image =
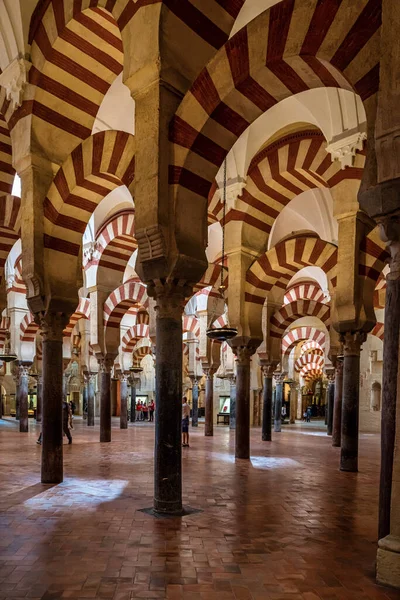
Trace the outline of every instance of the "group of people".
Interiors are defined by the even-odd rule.
[[[136,421],[147,421],[152,422],[154,421],[154,417],[155,405],[154,400],[150,400],[152,401],[148,405],[139,401],[136,404],[135,411],[135,415]]]

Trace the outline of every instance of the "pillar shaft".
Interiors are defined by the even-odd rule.
[[[273,368],[266,366],[263,369],[263,407],[262,430],[262,441],[271,441],[272,437],[271,435],[272,427],[272,388]]]
[[[336,368],[335,384],[334,403],[333,416],[332,439],[332,446],[337,447],[341,447],[341,432],[342,410],[343,377],[343,361],[339,359]]]
[[[37,397],[36,418],[36,422],[41,424],[42,420],[42,391],[43,383],[42,374],[39,374],[37,380]]]
[[[155,449],[154,474],[154,508],[156,512],[167,514],[178,514],[182,512],[181,426],[182,418],[182,316],[185,297],[184,289],[172,284],[161,285],[155,290],[156,302],[156,331],[157,347],[156,370]]]
[[[117,416],[117,407],[118,401],[117,403],[118,379],[113,377],[111,379],[111,412],[112,416]]]
[[[94,380],[94,375],[90,374],[88,378],[87,385],[87,426],[94,426],[95,422],[95,403]]]
[[[198,405],[199,391],[197,378],[193,378],[192,391],[192,427],[198,427]]]
[[[342,335],[342,340],[344,347],[343,376],[342,417],[340,470],[354,472],[358,472],[358,442],[359,420],[359,391],[360,369],[360,356],[361,346],[366,336],[361,332],[349,333]]]
[[[111,442],[111,375],[110,371],[111,367],[111,361],[104,359],[100,361],[99,385],[100,383],[100,443],[106,443]]]
[[[131,380],[131,384],[130,405],[130,423],[134,423],[136,419],[136,383],[134,378],[132,375]]]
[[[18,369],[18,377],[19,383],[17,389],[20,410],[19,427],[20,432],[29,432],[28,419],[28,378],[29,380],[28,371],[29,367],[21,364],[17,367]]]
[[[63,439],[62,416],[63,381],[62,333],[69,319],[64,315],[50,313],[41,320],[41,326],[43,338],[43,381],[42,396],[43,400],[42,413],[42,444],[41,483],[61,483],[63,479]]]
[[[392,280],[388,278],[386,284],[385,319],[385,333],[383,347],[382,399],[381,428],[381,462],[379,508],[379,539],[383,538],[390,533],[390,519],[392,486],[393,466],[396,432],[396,410],[398,369],[400,333],[400,279]]]
[[[213,408],[214,376],[214,371],[211,369],[206,369],[205,394],[205,436],[213,436],[213,430],[214,412]]]
[[[236,424],[235,451],[235,457],[239,459],[250,459],[250,365],[251,353],[247,347],[236,347],[234,349],[236,356]]]
[[[236,428],[236,380],[235,376],[231,376],[233,377],[230,377],[230,422],[229,420],[230,425],[229,426],[231,430],[235,430]]]
[[[87,385],[88,384],[84,383],[82,392],[83,406],[83,411],[82,409],[83,415],[86,415],[87,418]]]
[[[128,382],[127,375],[121,375],[120,386],[120,396],[121,400],[120,415],[120,429],[128,429]]]
[[[281,416],[282,412],[283,390],[283,382],[285,374],[280,373],[276,373],[275,376],[276,383],[275,392],[274,420],[274,432],[281,432]]]
[[[327,411],[327,435],[331,436],[333,432],[333,413],[334,409],[335,387],[335,381],[329,381],[327,397],[328,402]]]
[[[291,384],[290,387],[290,424],[295,424],[296,416],[296,384]]]
[[[20,401],[19,386],[19,382],[17,378],[15,398],[16,406],[16,413],[15,417],[18,422],[20,418]]]

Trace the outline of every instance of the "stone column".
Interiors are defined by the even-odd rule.
[[[19,431],[26,433],[29,431],[28,420],[28,395],[29,369],[32,363],[24,363],[20,361],[17,367],[17,373],[16,377],[18,382],[17,389],[19,409],[20,412],[19,417]]]
[[[263,406],[262,429],[262,441],[271,441],[272,437],[271,435],[272,427],[272,382],[274,369],[276,365],[262,365],[263,381]]]
[[[68,396],[69,382],[71,375],[70,373],[65,370],[64,369],[63,376],[63,398],[66,402],[68,400]]]
[[[344,352],[343,373],[342,419],[341,438],[341,447],[340,470],[345,471],[354,472],[358,472],[358,440],[359,418],[359,394],[360,372],[360,357],[361,347],[366,338],[366,333],[357,331],[355,332],[348,332],[341,335],[341,341],[343,345]]]
[[[16,413],[15,415],[16,421],[19,421],[20,417],[20,405],[19,384],[19,379],[18,366],[13,366],[12,369],[13,380],[15,384],[16,388],[15,395],[15,409]],[[16,362],[15,365],[17,364]]]
[[[275,372],[274,376],[276,384],[275,391],[274,421],[274,432],[281,432],[281,416],[283,396],[283,383],[286,376],[286,372]]]
[[[192,427],[198,427],[198,401],[199,393],[198,380],[196,376],[192,376],[191,378],[192,384]]]
[[[57,484],[63,482],[63,439],[62,416],[63,380],[63,363],[62,354],[63,332],[70,318],[64,314],[56,313],[49,313],[39,319],[43,338],[43,386],[42,395],[43,399],[42,414],[42,450],[41,473],[41,482]]]
[[[42,396],[43,378],[41,373],[39,373],[37,377],[37,403],[36,418],[36,422],[41,424],[42,420]]]
[[[0,375],[0,419],[2,419],[5,412],[5,406],[3,412],[3,396],[2,391],[3,377],[4,376]]]
[[[156,371],[155,449],[154,474],[154,511],[165,514],[182,514],[182,480],[181,447],[182,395],[182,317],[186,296],[190,293],[189,289],[172,283],[158,284],[153,291],[156,302],[156,332],[157,346]]]
[[[88,396],[87,391],[87,386],[86,379],[85,377],[82,393],[82,398],[83,406],[82,411],[83,419],[87,419],[87,405],[88,401],[87,400]]]
[[[236,429],[236,377],[233,373],[229,376],[230,388],[230,419],[229,423],[230,423],[229,427],[232,431]]]
[[[295,424],[296,416],[296,402],[297,404],[296,394],[297,386],[296,382],[292,382],[291,384],[290,382],[290,416],[289,414],[290,420],[290,424]]]
[[[332,446],[337,447],[341,447],[341,432],[342,410],[342,403],[343,381],[343,358],[338,358],[336,363],[335,376],[334,404],[333,415],[332,438]]]
[[[117,392],[118,388],[117,384],[118,382],[118,378],[112,376],[111,381],[111,412],[112,416],[116,416],[117,414]]]
[[[128,374],[124,373],[121,373],[120,378],[120,396],[121,400],[120,415],[120,429],[128,429]]]
[[[130,381],[131,390],[130,397],[130,423],[134,423],[136,419],[136,382],[135,377],[131,374]]]
[[[111,371],[113,360],[107,357],[99,360],[99,375],[100,397],[100,443],[106,443],[111,442]]]
[[[327,435],[331,436],[333,432],[333,413],[334,409],[335,387],[335,371],[330,369],[326,372],[328,380],[327,399],[327,410],[326,408],[327,416]]]
[[[213,411],[214,376],[215,370],[211,368],[203,368],[205,375],[205,436],[213,436],[213,432],[214,410]]]
[[[236,358],[236,425],[235,448],[235,457],[239,459],[250,459],[250,369],[251,357],[255,349],[244,345],[242,346],[236,346],[232,347]]]
[[[95,391],[94,380],[96,376],[94,373],[88,373],[86,377],[87,377],[87,426],[95,426]]]

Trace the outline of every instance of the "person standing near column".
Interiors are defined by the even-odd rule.
[[[68,444],[72,444],[72,438],[69,427],[71,414],[71,410],[69,405],[65,398],[64,400],[63,398],[63,431],[64,435],[66,435],[68,440]]]
[[[187,398],[185,397],[183,398],[182,413],[182,447],[189,447],[189,425],[190,411],[190,407],[187,402]]]

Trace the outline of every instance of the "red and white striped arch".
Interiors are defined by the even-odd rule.
[[[145,325],[149,325],[150,321],[150,319],[149,314],[147,310],[141,307],[138,311],[136,319],[136,323],[138,324]]]
[[[149,325],[145,323],[132,326],[125,334],[122,339],[122,351],[127,353],[131,353],[134,349],[139,339],[145,338],[149,338]]]
[[[323,356],[324,356],[324,351],[318,343],[314,341],[307,341],[302,345],[300,350],[301,354],[307,353],[312,354]]]
[[[144,284],[137,282],[129,282],[122,285],[111,293],[104,305],[104,326],[107,328],[119,328],[122,319],[128,310],[129,308],[142,306],[146,304],[148,300],[146,287]]]
[[[199,321],[196,317],[192,316],[189,316],[185,315],[184,317],[183,315],[182,327],[182,331],[183,333],[192,332],[196,337],[200,337],[200,325]]]
[[[94,134],[73,150],[55,176],[44,203],[44,244],[46,248],[72,255],[78,256],[80,250],[82,237],[91,215],[101,200],[114,189],[122,185],[130,186],[134,178],[135,158],[135,137],[125,132],[108,130]]]
[[[221,328],[225,327],[229,325],[226,312],[224,314],[220,316],[212,323],[212,327],[215,328]]]
[[[67,326],[63,332],[64,337],[70,337],[75,326],[78,321],[83,318],[89,320],[90,318],[90,298],[80,298],[77,310],[73,313]]]
[[[22,255],[19,255],[15,262],[14,267],[14,277],[12,285],[7,290],[7,292],[11,292],[18,293],[25,295],[27,292],[25,284],[22,278]]]
[[[308,326],[298,327],[291,330],[283,337],[281,347],[282,355],[286,355],[290,353],[291,348],[296,344],[301,341],[315,341],[321,348],[325,347],[326,340],[326,336],[325,332],[317,328]]]
[[[364,154],[357,154],[354,166],[343,169],[339,161],[332,162],[331,155],[326,152],[326,141],[323,133],[315,129],[290,134],[272,143],[253,158],[249,168],[245,186],[233,209],[229,210],[226,216],[226,222],[241,220],[248,228],[262,231],[268,236],[275,220],[283,209],[291,200],[305,191],[317,188],[331,188],[346,179],[361,179],[365,160]],[[222,217],[222,203],[217,193],[209,204],[209,209],[219,221]]]
[[[300,281],[302,282],[297,282],[287,289],[284,298],[284,304],[288,304],[297,300],[313,300],[317,302],[327,303],[328,301],[324,293],[318,284],[314,281]]]
[[[373,301],[374,292],[377,286],[377,282],[381,278],[383,270],[388,262],[390,255],[386,248],[386,244],[380,238],[378,227],[375,228],[365,236],[360,245],[359,275],[363,278],[371,295],[371,301]]]
[[[316,237],[302,235],[280,242],[257,259],[251,266],[246,274],[245,299],[247,303],[263,306],[268,292],[275,286],[286,290],[287,284],[296,272],[307,266],[319,266],[325,273],[333,288],[336,286],[337,246]]]
[[[328,329],[330,325],[330,306],[311,300],[297,300],[280,308],[270,319],[270,336],[276,338],[280,338],[289,325],[299,318],[307,316],[314,317],[320,319]]]
[[[8,101],[6,100],[4,90],[0,97],[0,196],[3,196],[0,202],[0,206],[4,202],[4,198],[11,194],[15,175],[15,170],[12,165],[12,146],[9,128],[3,114],[7,109],[8,105]],[[1,207],[0,210],[0,220],[2,220],[1,215]]]
[[[3,270],[8,256],[13,246],[20,237],[21,200],[18,197],[8,194],[0,197],[0,282],[3,275]],[[3,145],[1,133],[1,121],[0,124],[0,188],[1,186],[1,177],[2,161],[5,161],[7,156],[6,149]],[[5,184],[3,187],[7,187]]]
[[[211,289],[206,292],[209,296],[214,297],[219,297],[220,295],[218,288],[220,284],[221,272],[221,263],[210,263],[208,267],[201,280],[194,286],[193,290],[198,293],[206,288],[211,287]],[[224,264],[226,269],[224,275],[223,284],[227,290],[229,282],[228,279],[228,273],[227,266],[228,262],[226,258]]]
[[[315,379],[319,379],[323,377],[323,372],[322,368],[315,366],[315,368],[309,368],[305,367],[301,372],[300,375],[305,381],[311,381]]]
[[[384,339],[384,323],[378,321],[370,333],[372,335],[379,338],[379,339],[383,341]]]
[[[31,313],[27,313],[24,317],[20,325],[20,338],[21,342],[30,342],[35,343],[36,335],[39,329],[38,325],[34,322],[34,315]]]
[[[386,281],[385,277],[382,272],[379,277],[374,291],[374,295],[373,299],[374,299],[373,305],[375,309],[382,309],[385,307],[386,291]]]
[[[381,0],[365,0],[355,3],[351,0],[326,0],[322,2],[315,0],[306,3],[302,0],[283,0],[251,21],[230,39],[203,70],[185,96],[176,114],[171,133],[171,140],[174,144],[173,163],[170,168],[170,183],[176,186],[178,204],[201,197],[207,199],[214,178],[227,153],[237,139],[260,115],[285,98],[312,89],[323,87],[339,87],[357,92],[365,103],[378,92],[379,82]]]
[[[152,355],[152,349],[150,345],[146,345],[148,346],[142,346],[138,348],[135,349],[132,355],[132,361],[134,366],[140,366],[140,364],[143,358],[148,355]]]
[[[96,238],[97,246],[98,258],[90,262],[90,266],[97,265],[113,271],[124,273],[128,262],[137,247],[137,244],[134,233],[135,233],[134,210],[129,210],[113,216],[108,222],[104,224],[98,233]]]
[[[323,368],[325,362],[323,356],[317,356],[313,354],[306,353],[297,359],[295,363],[294,368],[296,372],[300,372],[305,366],[310,365],[315,365]]]

